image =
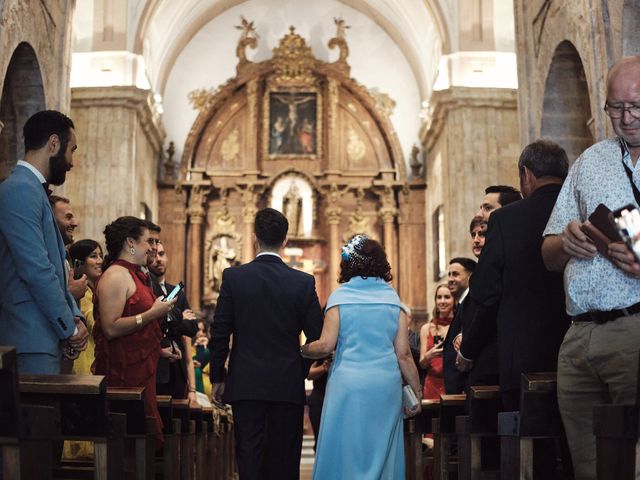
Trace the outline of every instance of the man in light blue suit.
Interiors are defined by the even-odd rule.
[[[19,161],[11,174],[0,186],[0,345],[16,346],[19,373],[56,374],[60,372],[60,361],[63,354],[70,356],[86,348],[88,334],[76,302],[68,291],[64,244],[56,224],[48,199],[48,184],[61,185],[73,164],[72,156],[77,147],[73,121],[63,114],[55,111],[42,111],[33,115],[24,125],[25,161]]]

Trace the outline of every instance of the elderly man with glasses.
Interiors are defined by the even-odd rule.
[[[640,203],[640,169],[637,164],[640,153],[640,57],[626,57],[611,67],[607,80],[607,99],[605,108],[617,137],[599,142],[585,151],[572,165],[545,230],[542,254],[548,270],[563,271],[568,311],[573,320],[561,347],[558,360],[558,400],[572,455],[576,480],[596,479],[596,446],[592,423],[594,405],[606,403],[635,403],[640,342],[640,264],[623,242],[610,242],[606,256],[598,252],[595,245],[583,230],[589,216],[600,203],[613,210],[632,204],[637,207]]]

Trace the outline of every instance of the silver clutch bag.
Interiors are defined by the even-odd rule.
[[[403,386],[402,390],[403,392],[403,406],[405,409],[412,410],[416,408],[420,403],[411,386],[407,384]]]

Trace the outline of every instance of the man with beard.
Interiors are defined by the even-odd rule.
[[[191,348],[191,339],[198,332],[197,319],[188,303],[184,289],[178,294],[176,303],[165,319],[161,321],[163,336],[156,378],[158,394],[170,395],[175,398],[188,398],[195,401],[195,374],[193,366]],[[147,222],[152,252],[149,256],[147,265],[149,269],[153,291],[156,296],[167,296],[175,287],[165,282],[165,278],[168,260],[164,246],[160,240],[161,228],[151,221]]]
[[[25,159],[19,161],[9,177],[0,186],[0,308],[0,344],[16,346],[19,374],[59,374],[62,354],[72,357],[86,348],[88,333],[77,305],[67,288],[64,244],[47,197],[48,184],[63,185],[67,173],[73,166],[73,154],[77,147],[73,121],[58,111],[41,111],[29,118],[24,127]]]

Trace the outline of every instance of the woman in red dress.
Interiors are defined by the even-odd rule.
[[[442,283],[436,288],[435,299],[435,307],[431,321],[422,326],[420,333],[420,366],[427,371],[424,384],[423,399],[439,399],[444,392],[442,353],[442,345],[453,317],[455,306],[455,301],[447,285]]]
[[[108,254],[103,263],[104,272],[96,284],[94,303],[95,326],[93,332],[95,343],[95,374],[106,376],[107,385],[119,387],[145,387],[145,413],[156,418],[157,426],[157,444],[162,445],[162,422],[157,408],[156,391],[156,372],[162,335],[158,321],[169,312],[175,301],[165,302],[162,297],[155,298],[148,275],[140,269],[146,262],[151,249],[145,220],[132,217],[121,217],[106,227],[104,232]]]

